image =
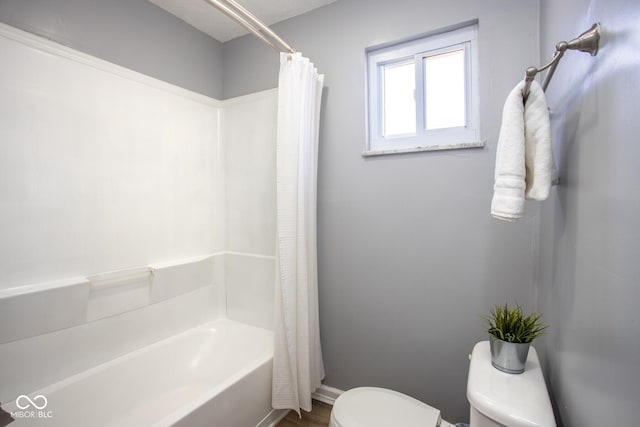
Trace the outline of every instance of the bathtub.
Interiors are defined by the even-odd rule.
[[[273,345],[273,332],[230,320],[224,319],[207,323],[100,365],[29,394],[28,398],[20,397],[2,408],[16,419],[11,427],[40,425],[49,427],[150,426],[170,426],[245,427],[268,424],[268,419],[277,417],[271,409],[271,388]]]

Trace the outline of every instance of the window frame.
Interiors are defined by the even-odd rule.
[[[363,155],[389,154],[391,153],[461,148],[480,147],[485,144],[480,140],[479,109],[478,93],[479,89],[477,32],[477,21],[457,28],[439,32],[406,41],[367,49],[367,138],[366,149]],[[465,57],[465,126],[426,130],[426,99],[424,90],[425,80],[425,58],[463,48]],[[383,98],[384,94],[383,81],[384,66],[415,63],[415,91],[416,133],[400,135],[384,136]]]

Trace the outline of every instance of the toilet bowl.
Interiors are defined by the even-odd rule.
[[[517,375],[501,372],[492,366],[488,340],[475,345],[472,353],[467,386],[467,397],[470,403],[470,427],[556,427],[554,416],[535,348],[531,347],[525,367],[525,372]],[[387,427],[391,426],[414,427],[456,427],[441,419],[440,411],[422,402],[404,394],[391,390],[375,387],[358,387],[345,392],[337,398],[332,409],[329,427]]]

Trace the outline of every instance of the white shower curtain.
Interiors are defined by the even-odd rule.
[[[277,236],[275,296],[274,311],[274,350],[272,406],[277,409],[292,409],[300,413],[300,409],[311,411],[311,395],[321,384],[324,374],[320,343],[317,288],[316,207],[318,138],[321,97],[324,76],[318,74],[313,64],[299,53],[291,54],[281,53],[278,98],[277,153]]]

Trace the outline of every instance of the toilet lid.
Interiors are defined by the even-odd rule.
[[[340,427],[386,427],[390,426],[417,427],[436,427],[440,419],[440,411],[407,395],[383,388],[367,387],[359,387],[345,392],[335,402],[331,416],[333,425]]]

